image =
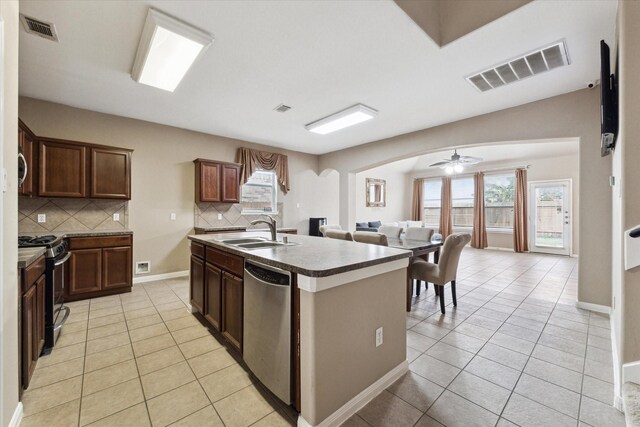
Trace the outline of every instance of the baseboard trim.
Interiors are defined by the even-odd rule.
[[[615,390],[615,402],[617,403],[620,399],[620,408],[616,404],[616,409],[624,412],[624,405],[623,400],[621,396],[621,385],[627,382],[632,382],[640,385],[640,361],[635,361],[628,363],[622,364],[622,378],[619,384],[616,384]],[[614,358],[614,364],[616,361]]]
[[[330,427],[339,426],[381,393],[403,375],[408,371],[408,361],[405,360],[382,377],[357,395],[321,422],[315,426],[303,418],[302,413],[298,418],[297,427]]]
[[[8,427],[19,427],[23,417],[23,406],[22,402],[18,402],[18,404],[8,425]]]
[[[500,251],[510,252],[514,252],[513,248],[494,247],[493,247],[489,246],[484,249],[486,249]]]
[[[607,306],[579,301],[576,301],[576,307],[578,308],[592,311],[605,314],[611,314],[611,307]]]
[[[621,393],[621,388],[622,384],[618,351],[615,328],[615,323],[613,320],[613,312],[610,316],[610,331],[612,347],[613,377],[614,375],[614,400],[613,405],[618,411],[624,412],[624,405]]]
[[[148,282],[154,281],[174,278],[188,276],[189,274],[189,270],[184,270],[186,271],[182,271],[167,273],[153,275],[136,277],[133,280],[133,284],[143,283]]]

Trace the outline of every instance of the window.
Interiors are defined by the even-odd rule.
[[[241,201],[242,213],[248,213],[252,214],[259,213],[277,213],[277,177],[275,173],[270,171],[256,171],[241,188]]]
[[[435,180],[430,180],[424,181],[423,193],[424,201],[424,220],[426,225],[438,227],[440,222],[441,192],[441,182],[440,178]]]
[[[452,213],[453,221],[452,223],[454,227],[473,227],[474,205],[474,179],[471,177],[460,178],[452,179],[452,186],[451,190],[452,202]]]
[[[510,174],[504,175],[491,175],[485,176],[484,182],[485,190],[485,210],[486,224],[487,228],[513,228],[513,217],[515,186],[515,176]]]

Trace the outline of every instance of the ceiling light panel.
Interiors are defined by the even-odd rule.
[[[525,78],[542,73],[560,67],[570,64],[566,43],[563,40],[542,48],[472,75],[465,78],[471,85],[481,92],[485,92],[492,89],[516,82]]]
[[[306,125],[305,128],[311,132],[324,135],[348,127],[367,121],[373,118],[377,115],[377,111],[361,104],[358,104]]]
[[[173,92],[184,77],[192,65],[206,50],[213,40],[209,34],[153,9],[149,9],[136,55],[132,71],[132,78],[140,83]]]

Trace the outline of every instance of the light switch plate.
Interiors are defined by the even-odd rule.
[[[114,213],[113,216],[113,221],[119,221],[120,219],[120,214],[118,213]]]
[[[46,214],[38,214],[37,217],[37,222],[40,223],[46,223]]]
[[[220,213],[218,213],[217,218],[218,220],[222,220],[223,219],[223,215]]]
[[[376,337],[375,335],[376,341],[376,347],[378,347],[383,344],[383,327],[379,327],[381,328],[376,329]]]
[[[170,216],[170,220],[175,221],[176,219],[176,213],[171,213]]]

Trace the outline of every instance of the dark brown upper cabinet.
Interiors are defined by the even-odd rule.
[[[39,182],[38,195],[42,197],[58,197],[83,198],[87,196],[86,185],[87,147],[81,145],[49,140],[41,140],[39,144]]]
[[[234,163],[229,163],[203,159],[194,159],[196,174],[195,179],[196,185],[195,198],[197,203],[206,202],[240,203],[240,173],[242,165]]]
[[[19,188],[19,195],[31,196],[35,194],[34,183],[34,175],[36,171],[34,159],[35,159],[35,155],[34,151],[37,147],[34,148],[36,141],[35,135],[31,131],[21,120],[19,120],[18,143],[20,151],[24,157],[27,170],[26,178]]]
[[[131,189],[131,152],[127,150],[96,148],[91,148],[91,163],[90,167],[91,175],[91,198],[97,198],[130,199]]]
[[[68,141],[46,138],[39,138],[39,143],[38,197],[95,198],[122,199],[130,200],[131,196],[131,150],[113,147],[95,145],[72,141]]]

